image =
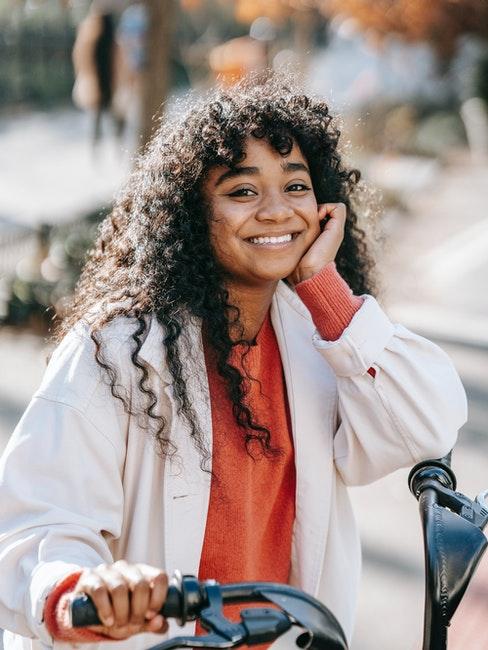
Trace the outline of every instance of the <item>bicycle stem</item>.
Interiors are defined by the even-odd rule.
[[[481,502],[475,501],[456,491],[456,478],[450,466],[450,454],[442,459],[421,462],[412,469],[409,476],[409,486],[411,491],[418,500],[423,531],[425,563],[425,597],[423,650],[447,650],[447,629],[487,546],[488,542],[482,531],[488,521],[488,511]]]

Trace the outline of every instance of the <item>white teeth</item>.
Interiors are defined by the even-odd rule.
[[[269,243],[274,244],[287,242],[292,240],[292,234],[288,234],[278,237],[259,237],[250,239],[251,243],[256,244],[265,244]]]

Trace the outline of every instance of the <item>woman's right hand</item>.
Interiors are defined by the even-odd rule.
[[[75,588],[75,593],[83,593],[89,596],[95,605],[102,624],[86,628],[118,640],[126,639],[135,634],[143,632],[162,633],[167,632],[168,624],[159,612],[165,602],[168,588],[168,575],[157,568],[144,564],[130,564],[124,561],[118,561],[109,565],[104,564],[95,568],[85,569],[81,575]]]

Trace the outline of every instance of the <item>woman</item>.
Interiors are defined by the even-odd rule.
[[[74,104],[83,110],[93,111],[93,144],[100,142],[101,134],[102,114],[107,110],[114,123],[117,137],[123,134],[125,119],[125,111],[120,100],[121,96],[127,95],[131,82],[129,70],[123,52],[115,38],[115,16],[110,13],[100,13],[93,7],[84,20],[80,23],[73,49],[73,65],[76,77],[72,95]]]
[[[360,565],[360,550],[346,486],[371,482],[391,471],[449,451],[466,416],[465,394],[453,366],[440,348],[390,321],[371,294],[371,263],[353,202],[360,172],[344,168],[337,150],[339,136],[324,101],[300,96],[276,79],[213,93],[172,123],[162,126],[102,228],[79,283],[71,309],[58,331],[58,343],[41,385],[18,426],[3,457],[1,478],[0,625],[7,629],[5,647],[36,648],[56,641],[101,643],[116,638],[119,648],[147,648],[167,626],[158,613],[166,595],[167,575],[176,570],[222,581],[267,580],[296,584],[328,605],[351,637]],[[72,590],[91,594],[104,624],[82,633],[70,629],[64,617],[67,596]]]

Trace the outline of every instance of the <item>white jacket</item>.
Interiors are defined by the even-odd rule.
[[[170,423],[171,438],[178,448],[178,458],[164,461],[155,453],[152,438],[110,393],[105,374],[95,361],[93,344],[85,328],[76,327],[55,350],[42,382],[12,436],[0,463],[0,627],[5,628],[5,650],[33,650],[54,644],[42,621],[43,602],[52,585],[62,576],[78,568],[121,559],[163,567],[170,575],[176,568],[188,574],[198,574],[209,496],[209,475],[200,469],[200,456],[174,406],[161,328],[154,318],[139,355],[151,366],[150,383],[161,401],[161,411]],[[432,343],[391,322],[373,298],[368,296],[338,341],[321,340],[303,303],[284,283],[279,283],[270,311],[281,354],[291,414],[297,476],[296,517],[293,536],[291,581],[329,606],[351,637],[360,569],[360,547],[346,486],[371,482],[396,469],[430,457],[438,458],[453,448],[459,427],[466,421],[466,397],[457,374],[445,353]],[[192,321],[188,329],[186,354],[191,354],[201,372],[187,383],[191,398],[211,449],[211,413],[199,323]],[[110,360],[118,365],[127,390],[136,398],[134,367],[130,359],[132,325],[119,318],[104,330]],[[110,648],[139,650],[160,641],[162,637],[143,633],[124,642],[110,642]],[[184,631],[173,625],[169,634],[192,633],[191,623]],[[376,371],[375,379],[366,371],[372,366]]]

